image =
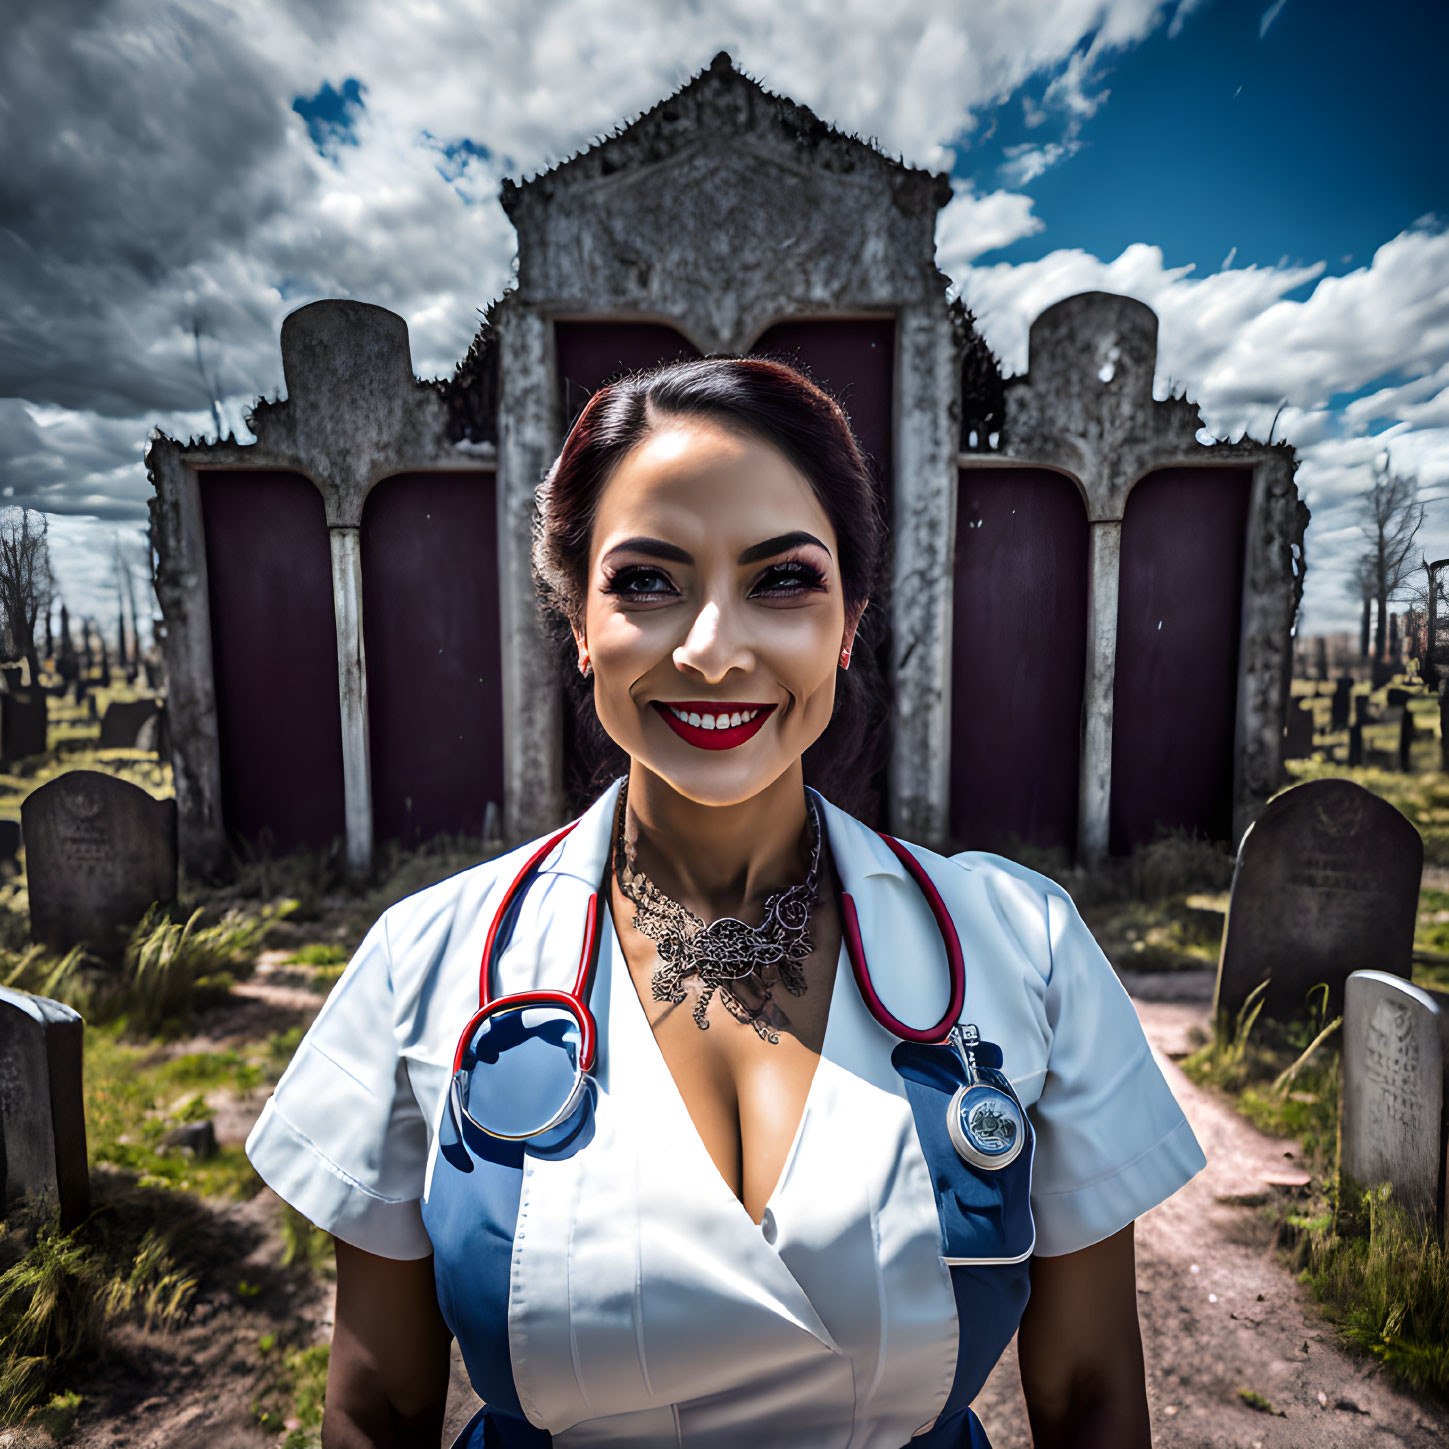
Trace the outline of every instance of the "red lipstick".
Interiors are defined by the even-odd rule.
[[[653,706],[673,731],[691,745],[708,750],[725,750],[740,746],[756,734],[776,707],[772,704],[754,704],[739,702],[702,701],[652,701]],[[704,717],[757,711],[753,717],[736,726],[709,729],[680,718],[675,711]]]

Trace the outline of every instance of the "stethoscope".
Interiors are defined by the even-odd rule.
[[[581,1105],[589,1094],[598,1026],[587,1003],[598,953],[602,915],[596,889],[587,901],[582,949],[572,990],[542,988],[493,997],[490,984],[497,958],[506,945],[524,897],[544,861],[578,824],[577,819],[547,839],[525,862],[502,897],[486,936],[479,976],[479,1006],[461,1033],[454,1057],[449,1101],[462,1119],[490,1138],[552,1146],[576,1132]],[[958,1022],[965,998],[965,964],[956,927],[933,882],[911,852],[892,836],[880,836],[916,882],[932,911],[948,957],[951,986],[946,1012],[932,1028],[914,1028],[896,1018],[878,997],[869,974],[855,904],[846,891],[840,897],[844,940],[858,991],[875,1021],[905,1041],[930,1045],[950,1043],[962,1064],[965,1078],[947,1106],[947,1128],[956,1153],[971,1166],[994,1172],[1016,1160],[1026,1139],[1023,1110],[1006,1077],[988,1063],[998,1050],[981,1040],[976,1027]]]

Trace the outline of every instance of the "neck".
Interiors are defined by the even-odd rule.
[[[685,904],[705,906],[707,915],[738,914],[740,906],[763,902],[770,893],[804,879],[809,865],[810,841],[801,763],[797,763],[749,800],[726,806],[700,804],[678,793],[664,780],[636,762],[631,765],[628,783],[628,806],[637,821],[637,864],[664,890]]]

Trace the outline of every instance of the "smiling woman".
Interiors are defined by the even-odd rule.
[[[534,571],[597,723],[616,749],[620,772],[571,825],[391,906],[368,934],[264,1110],[247,1148],[262,1177],[337,1240],[338,1294],[324,1436],[329,1447],[437,1442],[453,1335],[484,1405],[455,1442],[464,1449],[841,1445],[841,1449],[985,1449],[971,1403],[1014,1333],[1036,1445],[1142,1449],[1149,1441],[1131,1224],[1203,1166],[1202,1153],[1154,1062],[1130,1002],[1065,891],[1038,873],[980,851],[949,859],[876,833],[806,781],[860,782],[867,729],[857,672],[885,530],[869,473],[840,406],[798,372],[770,360],[712,357],[623,379],[589,400],[537,496]]]

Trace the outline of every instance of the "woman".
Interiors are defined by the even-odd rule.
[[[805,761],[868,774],[852,664],[882,549],[883,526],[867,470],[840,406],[793,369],[763,359],[708,358],[625,379],[593,395],[538,495],[534,568],[545,603],[563,623],[602,727],[629,763],[568,832],[468,870],[390,907],[372,927],[268,1103],[247,1147],[261,1176],[337,1241],[338,1295],[323,1441],[331,1448],[438,1442],[454,1332],[485,1408],[460,1445],[978,1447],[986,1439],[967,1406],[1018,1326],[1021,1375],[1037,1446],[1147,1446],[1149,1433],[1135,1295],[1132,1221],[1199,1170],[1204,1158],[1151,1057],[1131,1004],[1064,891],[1048,879],[991,854],[945,857],[888,841],[805,785]],[[561,996],[498,1008],[497,994],[565,989],[578,977],[598,1032],[591,1074],[584,1011]],[[540,1108],[539,1084],[562,1061],[570,1095]]]

